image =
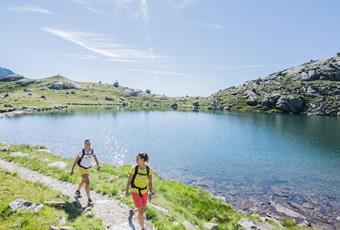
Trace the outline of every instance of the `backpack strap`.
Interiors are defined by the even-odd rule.
[[[149,176],[149,172],[150,170],[148,166],[146,166],[146,168],[147,174],[138,173],[138,166],[139,165],[135,166],[135,168],[133,176],[131,182],[131,188],[135,188],[138,189],[139,196],[142,197],[142,195],[141,191],[145,189],[147,189],[148,186],[141,188],[142,187],[137,187],[135,184],[135,179],[137,175],[138,174],[142,175],[146,175]]]

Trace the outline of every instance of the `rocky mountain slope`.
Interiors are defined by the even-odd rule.
[[[212,95],[208,99],[208,103],[211,109],[235,110],[254,111],[275,111],[323,115],[333,116],[340,115],[340,52],[336,56],[328,59],[315,61],[313,60],[307,63],[275,73],[264,78],[260,78],[256,80],[249,81],[237,87],[231,87],[220,91]]]

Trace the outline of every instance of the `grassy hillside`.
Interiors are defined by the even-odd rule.
[[[193,102],[198,101],[203,99],[188,97],[174,98],[176,97],[167,97],[163,95],[149,94],[139,90],[120,86],[116,87],[112,84],[107,84],[83,82],[75,82],[61,76],[55,76],[46,78],[35,80],[30,84],[23,86],[20,85],[20,81],[0,82],[0,109],[7,109],[14,108],[21,109],[22,107],[33,108],[47,108],[56,104],[66,105],[70,107],[75,106],[122,106],[136,108],[140,107],[149,108],[164,108],[171,109],[171,104],[176,103],[179,108],[187,108],[191,109]],[[78,84],[81,88],[71,89],[63,89],[59,90],[51,89],[50,86],[55,82],[60,82],[65,83],[69,82]]]

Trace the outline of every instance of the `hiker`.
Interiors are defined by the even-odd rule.
[[[137,165],[131,169],[127,183],[126,188],[126,194],[127,198],[130,195],[129,190],[131,186],[131,194],[134,202],[135,208],[130,210],[128,219],[131,224],[133,216],[137,211],[138,217],[139,224],[142,230],[144,230],[144,211],[146,207],[148,200],[151,201],[152,195],[153,195],[152,190],[152,172],[150,168],[146,163],[148,162],[149,158],[147,153],[138,153],[136,157],[136,161]]]
[[[92,200],[90,196],[90,181],[89,177],[90,175],[93,162],[93,158],[95,160],[97,167],[98,171],[100,168],[98,160],[94,152],[94,150],[91,146],[91,142],[89,138],[84,141],[84,148],[78,153],[76,157],[73,165],[70,174],[73,175],[76,164],[79,166],[79,170],[81,177],[81,181],[75,193],[76,197],[82,197],[80,191],[81,188],[85,185],[86,194],[88,199],[88,204],[86,205],[90,206],[93,204]]]

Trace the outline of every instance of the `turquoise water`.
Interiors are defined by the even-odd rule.
[[[51,150],[63,156],[72,157],[82,148],[83,139],[89,136],[93,141],[95,150],[100,160],[116,164],[133,163],[135,154],[139,151],[146,151],[151,155],[150,165],[163,177],[198,185],[226,198],[235,205],[245,209],[240,201],[250,197],[263,206],[268,200],[273,199],[288,203],[292,201],[300,203],[307,202],[319,207],[319,211],[330,216],[339,215],[340,191],[340,118],[280,114],[234,113],[207,113],[160,111],[132,111],[88,110],[29,115],[8,119],[0,119],[0,140],[10,143],[44,144]],[[273,189],[278,188],[289,194],[288,198],[273,195]]]

